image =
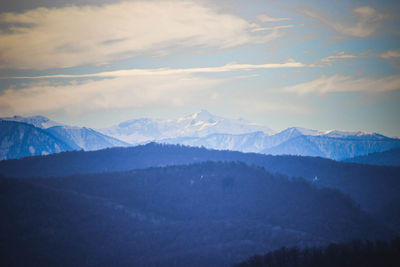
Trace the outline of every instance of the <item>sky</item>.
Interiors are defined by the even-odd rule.
[[[15,0],[0,2],[0,117],[19,115],[26,116],[43,115],[56,121],[73,125],[102,128],[130,119],[146,117],[173,119],[206,109],[213,114],[230,118],[242,118],[265,125],[277,131],[294,126],[324,130],[332,129],[377,132],[390,136],[400,136],[400,5],[397,1],[344,1],[214,0],[180,1],[158,0],[135,1],[83,0]]]

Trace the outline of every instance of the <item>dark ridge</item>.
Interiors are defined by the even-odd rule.
[[[356,240],[350,242],[337,244],[333,243],[324,247],[316,247],[300,249],[295,247],[291,248],[282,247],[281,249],[270,252],[262,256],[258,255],[254,256],[239,264],[234,267],[315,267],[379,267],[383,266],[388,267],[395,267],[400,266],[400,239],[399,237],[389,242],[378,241],[376,242]]]
[[[371,153],[367,155],[350,158],[343,161],[365,164],[379,165],[388,166],[400,166],[400,148],[395,148],[397,149],[394,149],[382,152]]]
[[[374,214],[378,212],[397,199],[400,191],[400,167],[363,165],[352,163],[338,162],[322,158],[293,156],[276,156],[228,151],[208,150],[204,148],[187,147],[178,145],[166,145],[151,143],[146,145],[124,148],[113,148],[90,152],[78,151],[66,152],[44,156],[30,157],[21,159],[0,161],[0,173],[8,177],[40,177],[63,176],[75,174],[112,172],[159,166],[177,165],[208,161],[239,161],[263,167],[268,171],[274,173],[281,173],[290,177],[302,177],[308,181],[312,181],[318,186],[338,189],[352,197],[364,209]]]
[[[153,168],[123,172],[96,174],[80,174],[66,177],[21,179],[16,178],[0,179],[0,211],[2,215],[0,222],[0,250],[3,266],[196,266],[229,266],[252,255],[284,246],[313,246],[350,240],[354,238],[366,239],[391,238],[394,234],[364,212],[348,197],[337,190],[321,189],[302,179],[290,179],[285,176],[269,173],[260,167],[230,162],[205,162],[191,165]]]

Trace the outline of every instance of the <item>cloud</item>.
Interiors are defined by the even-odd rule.
[[[388,50],[388,51],[375,55],[378,57],[389,61],[394,67],[399,68],[400,68],[400,50]]]
[[[144,54],[155,55],[164,54],[182,48],[212,48],[223,49],[248,44],[256,44],[265,43],[279,38],[282,34],[282,28],[277,27],[259,30],[259,26],[236,15],[229,14],[209,8],[195,1],[168,1],[157,0],[147,1],[122,2],[97,6],[70,6],[59,8],[39,8],[19,13],[0,13],[0,24],[3,30],[0,31],[0,68],[15,69],[39,69],[64,68],[85,65],[99,65]]]
[[[283,91],[289,92],[293,92],[299,94],[303,94],[318,93],[322,94],[329,93],[361,92],[366,92],[375,93],[391,91],[398,90],[400,89],[400,75],[396,75],[386,76],[381,78],[363,77],[359,77],[347,75],[338,75],[328,76],[324,75],[319,78],[314,80],[290,86],[284,87]]]
[[[83,78],[106,77],[140,76],[159,75],[172,75],[183,74],[216,73],[239,71],[249,71],[261,69],[297,68],[306,67],[310,66],[296,61],[292,59],[288,59],[286,62],[282,63],[253,64],[246,64],[232,63],[221,66],[213,67],[191,68],[177,68],[173,69],[169,68],[149,69],[135,69],[117,70],[113,71],[96,73],[84,74],[60,74],[56,75],[34,76],[24,76],[4,77],[0,77],[0,79],[39,79],[62,78]]]
[[[309,7],[302,7],[297,10],[304,15],[316,20],[335,31],[340,35],[349,37],[364,38],[372,36],[378,33],[379,30],[384,19],[388,17],[388,16],[380,12],[374,8],[370,6],[360,6],[352,10],[352,19],[337,19],[331,18],[323,12]]]
[[[272,22],[291,21],[290,20],[292,19],[290,18],[276,18],[266,14],[259,14],[258,16],[257,14],[257,19],[261,22],[265,23]]]
[[[192,75],[184,74],[158,75],[153,75],[121,76],[99,80],[71,81],[65,83],[45,82],[37,82],[29,83],[24,86],[13,86],[3,91],[0,95],[0,113],[3,115],[22,114],[22,115],[61,111],[70,114],[82,114],[86,112],[103,110],[131,108],[178,107],[187,107],[196,103],[209,103],[213,101],[217,98],[218,92],[212,89],[229,80],[203,77],[197,77]]]
[[[380,54],[379,57],[389,60],[400,60],[400,50],[390,50]]]
[[[342,59],[350,59],[359,57],[359,56],[351,54],[347,54],[343,51],[341,51],[336,54],[337,55],[331,56],[329,56],[321,59],[321,62],[333,62]]]
[[[358,54],[347,54],[343,51],[341,51],[336,54],[337,55],[331,56],[329,56],[321,59],[320,61],[324,63],[330,63],[335,62],[340,60],[349,59],[362,58],[373,54],[369,52],[367,52],[369,51]]]
[[[375,53],[370,51],[366,51],[362,53],[356,54],[347,54],[343,51],[338,52],[336,55],[325,57],[321,59],[320,58],[320,62],[325,63],[329,63],[327,64],[341,60],[348,59],[363,58],[367,57],[382,58],[393,62],[400,61],[400,50],[388,50],[388,51],[378,54],[380,53]]]
[[[65,113],[82,114],[86,112],[130,108],[152,108],[156,107],[163,108],[190,107],[199,103],[218,104],[225,102],[229,99],[234,103],[228,91],[218,89],[224,84],[241,79],[248,79],[254,77],[255,73],[247,72],[261,69],[306,67],[306,65],[290,59],[283,63],[269,64],[243,64],[233,63],[215,67],[176,69],[141,69],[119,70],[92,74],[70,75],[54,75],[31,77],[13,77],[17,78],[28,78],[32,80],[25,84],[13,85],[0,93],[0,114],[6,116],[17,114],[25,115],[60,111]],[[217,77],[208,74],[234,72],[234,75],[224,75]],[[241,101],[250,97],[245,90],[240,97]],[[50,80],[54,78],[66,78],[66,80]]]

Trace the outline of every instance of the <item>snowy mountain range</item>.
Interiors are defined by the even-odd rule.
[[[26,117],[18,116],[14,116],[12,117],[8,117],[0,118],[0,120],[8,121],[21,122],[32,125],[38,128],[45,129],[55,126],[66,126],[65,124],[59,123],[51,120],[43,116],[36,116]]]
[[[6,121],[2,120],[0,123],[0,160],[14,158],[18,158],[35,155],[45,155],[65,151],[72,150],[75,149],[62,141],[56,138],[42,129],[39,128],[27,123],[11,121]]]
[[[123,122],[117,125],[99,130],[102,133],[116,138],[132,144],[139,144],[154,141],[158,141],[170,138],[187,137],[204,137],[218,133],[240,134],[261,131],[268,135],[276,132],[267,127],[241,119],[229,119],[213,115],[205,110],[201,110],[200,112],[187,116],[173,120],[152,119],[146,118],[131,120]]]
[[[389,150],[400,146],[400,139],[387,137],[377,133],[351,132],[335,130],[323,131],[294,127],[289,128],[280,132],[276,132],[265,126],[260,125],[241,119],[229,119],[213,115],[204,109],[200,112],[174,120],[166,120],[145,118],[127,121],[111,127],[98,130],[103,133],[134,145],[151,141],[172,144],[181,144],[191,146],[202,146],[212,149],[233,150],[277,155],[284,154],[307,156],[318,156],[338,160],[349,158],[370,153]]]
[[[74,127],[59,123],[42,116],[26,117],[15,116],[0,119],[0,159],[19,158],[27,156],[52,154],[64,151],[77,150],[96,150],[118,146],[128,146],[129,144],[111,137],[107,136],[96,131],[85,127]]]
[[[276,155],[280,155],[284,154],[288,155],[315,156],[339,160],[350,158],[361,155],[389,150],[400,146],[400,139],[391,138],[378,134],[363,133],[357,132],[353,133],[345,132],[341,135],[339,131],[331,131],[323,132],[293,127],[272,135],[268,135],[262,132],[258,132],[238,135],[226,134],[214,134],[203,137],[182,137],[162,140],[161,143],[176,144],[181,144],[191,146],[202,146],[209,148],[223,150],[235,150],[245,152],[251,152]]]
[[[392,138],[376,133],[350,132],[334,130],[330,131],[323,131],[294,127],[289,128],[280,132],[276,132],[265,126],[250,122],[243,119],[230,119],[213,115],[204,109],[195,114],[172,120],[143,118],[126,121],[110,127],[97,130],[81,127],[75,127],[56,122],[42,116],[26,117],[17,116],[0,119],[4,121],[11,121],[35,127],[35,131],[27,130],[29,134],[45,134],[54,139],[48,146],[53,147],[57,142],[59,149],[37,149],[41,144],[34,145],[20,138],[8,129],[6,134],[2,133],[0,141],[0,159],[10,158],[6,152],[17,143],[27,151],[34,151],[34,153],[23,153],[19,155],[14,153],[12,157],[53,153],[68,150],[82,149],[87,150],[96,150],[109,147],[134,145],[151,142],[174,144],[180,144],[190,146],[203,146],[210,149],[227,150],[233,150],[277,155],[282,154],[323,157],[337,160],[341,160],[376,152],[381,152],[400,147],[400,138]],[[23,131],[22,125],[19,132]]]

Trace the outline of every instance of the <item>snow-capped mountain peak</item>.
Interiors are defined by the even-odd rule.
[[[100,133],[92,129],[84,127],[69,126],[64,124],[53,121],[43,116],[33,116],[29,117],[13,116],[12,117],[0,118],[0,131],[2,134],[0,141],[3,145],[0,149],[0,160],[10,158],[16,158],[33,155],[37,155],[61,152],[62,151],[82,149],[87,150],[95,150],[118,146],[127,146],[129,144]]]
[[[291,127],[283,131],[287,131],[289,133],[297,133],[299,135],[303,135],[316,136],[324,134],[324,132],[322,131],[305,128],[299,127]]]
[[[212,121],[218,118],[207,111],[208,110],[202,109],[201,111],[190,116],[193,120],[200,121],[204,121],[204,122],[212,120],[210,121]]]
[[[65,126],[65,124],[60,123],[53,121],[46,117],[38,115],[39,116],[32,116],[28,117],[16,116],[1,118],[2,120],[9,121],[13,121],[26,123],[42,129],[45,129],[56,126]]]
[[[202,146],[214,149],[223,149],[270,154],[284,154],[325,157],[338,160],[374,152],[378,152],[400,147],[400,139],[390,138],[380,134],[355,131],[330,130],[326,131],[315,130],[299,127],[292,127],[276,133],[267,127],[248,121],[242,118],[232,119],[214,115],[204,109],[199,112],[176,119],[157,119],[145,118],[129,120],[108,128],[102,129],[101,133],[90,128],[70,126],[55,122],[43,116],[24,117],[16,116],[0,119],[3,132],[10,133],[3,136],[6,144],[11,145],[2,149],[3,157],[8,158],[13,143],[8,140],[21,140],[30,134],[30,143],[24,143],[24,153],[16,154],[12,157],[40,154],[44,151],[51,153],[73,149],[95,150],[115,146],[124,146],[154,141],[163,143],[180,144],[192,146]],[[33,141],[37,139],[34,135],[40,135],[43,140],[47,140],[44,145],[47,149],[42,151],[40,145]]]
[[[211,134],[241,134],[261,131],[269,135],[275,132],[268,127],[249,122],[243,119],[230,119],[214,115],[203,108],[201,111],[193,114],[176,119],[169,120],[155,119],[140,119],[130,120],[108,128],[99,130],[103,133],[114,137],[129,143],[134,144],[152,141],[158,141],[170,138],[185,137],[204,137]]]
[[[291,127],[279,133],[280,134],[284,133],[289,134],[293,136],[295,135],[316,136],[322,136],[336,138],[348,138],[355,137],[360,138],[364,137],[373,138],[384,138],[386,137],[382,135],[377,133],[364,132],[360,131],[354,131],[332,130],[316,130],[299,127]]]

